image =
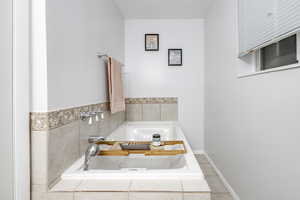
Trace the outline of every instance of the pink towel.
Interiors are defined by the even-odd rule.
[[[123,90],[123,84],[122,79],[121,68],[122,64],[110,57],[109,56],[108,67],[108,87],[109,93],[110,107],[111,113],[116,113],[121,111],[125,111],[125,100]]]

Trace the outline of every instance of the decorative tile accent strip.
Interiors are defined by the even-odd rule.
[[[125,104],[174,104],[178,103],[178,98],[176,97],[160,97],[158,98],[126,98],[125,102],[127,103]]]
[[[105,102],[106,103],[95,104],[72,108],[61,110],[49,112],[32,112],[31,115],[31,131],[45,131],[57,128],[65,125],[77,120],[79,120],[80,114],[80,112],[95,111],[107,111],[109,107],[109,103]]]

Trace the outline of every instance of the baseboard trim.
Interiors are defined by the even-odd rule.
[[[213,161],[208,155],[205,151],[202,151],[205,156],[207,157],[208,161],[214,169],[222,181],[229,192],[232,196],[234,200],[240,200],[239,196],[237,194],[226,179],[221,172],[217,167]]]

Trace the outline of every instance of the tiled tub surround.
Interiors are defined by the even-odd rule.
[[[40,192],[35,193],[41,196],[47,196],[49,199],[54,198],[60,200],[68,199],[73,200],[146,200],[150,199],[167,200],[211,200],[210,189],[200,169],[189,145],[179,127],[175,128],[177,123],[167,122],[127,122],[112,133],[108,138],[111,139],[122,139],[127,140],[133,137],[137,139],[141,137],[140,134],[144,134],[143,139],[150,135],[149,131],[144,132],[145,128],[148,130],[152,128],[156,130],[164,128],[161,132],[163,138],[170,139],[180,139],[185,141],[187,152],[184,156],[185,163],[185,167],[171,170],[165,169],[152,170],[151,166],[147,171],[143,171],[139,173],[132,171],[120,171],[112,169],[105,172],[101,168],[92,170],[84,173],[77,165],[82,165],[82,162],[76,163],[66,171],[59,182],[52,187],[49,191],[38,188]],[[137,137],[135,133],[139,133]]]
[[[52,112],[42,113],[31,113],[31,171],[32,177],[31,179],[33,200],[44,199],[40,197],[42,191],[47,191],[50,186],[57,181],[61,174],[80,157],[81,157],[87,146],[87,138],[92,135],[97,136],[106,136],[121,125],[125,120],[125,112],[120,112],[112,115],[108,110],[108,104],[106,103],[85,106]],[[84,121],[80,120],[80,112],[85,112],[87,111],[104,111],[105,119],[97,122],[96,121],[91,125],[88,124],[88,120]]]
[[[126,120],[129,121],[177,121],[178,119],[178,98],[172,97],[166,97],[164,98],[127,98],[126,101]]]
[[[59,179],[60,175],[81,156],[87,146],[87,138],[91,135],[99,135],[106,136],[123,123],[126,117],[128,121],[177,121],[178,117],[177,98],[135,98],[133,99],[126,99],[126,114],[123,112],[112,115],[107,111],[108,105],[107,103],[86,106],[46,113],[32,113],[31,117],[32,121],[32,200],[84,200],[137,199],[156,199],[167,200],[172,199],[177,200],[210,200],[209,186],[205,190],[205,183],[197,182],[191,182],[179,180],[158,180],[142,183],[135,180],[126,181],[116,180],[103,180],[99,181],[87,180],[63,180]],[[81,111],[105,111],[105,117],[104,121],[95,122],[90,126],[87,121],[82,121],[78,118]],[[167,181],[164,186],[154,187],[152,183],[163,183]],[[132,108],[137,109],[137,113],[133,112]]]
[[[61,127],[77,120],[79,120],[81,111],[82,112],[95,111],[107,111],[108,109],[109,103],[101,103],[97,104],[94,104],[78,107],[49,112],[37,112],[31,113],[31,131],[44,131],[53,129]]]

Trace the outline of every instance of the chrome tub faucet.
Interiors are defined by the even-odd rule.
[[[92,158],[97,156],[99,154],[100,150],[100,148],[98,144],[97,143],[101,141],[105,141],[105,138],[101,136],[90,136],[88,139],[89,145],[85,153],[85,156],[83,170],[86,171],[88,170],[89,166],[89,164]]]
[[[89,136],[88,141],[89,144],[97,143],[101,141],[105,141],[105,138],[101,136]]]

